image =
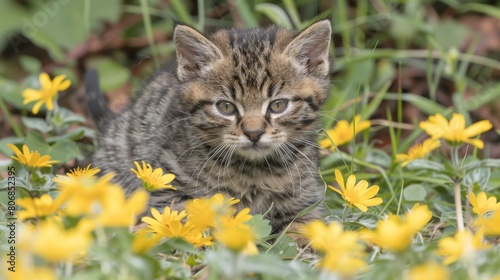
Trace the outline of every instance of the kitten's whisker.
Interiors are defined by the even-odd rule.
[[[284,142],[287,148],[288,149],[289,149],[288,147],[292,148],[299,153],[313,165],[311,166],[315,166],[317,165],[299,149],[289,142],[287,141]],[[309,167],[309,165],[304,162],[301,158],[297,156],[297,157],[305,166],[308,170],[312,177],[315,178],[314,174]]]
[[[233,144],[231,148],[228,152],[227,155],[227,160],[226,157],[222,160],[226,160],[226,163],[223,172],[224,183],[226,183],[226,178],[229,178],[231,183],[234,185],[238,185],[236,184],[235,184],[229,171],[229,165],[231,164],[231,160],[235,150],[236,150],[237,147],[238,146]],[[227,171],[227,176],[225,176],[225,175]]]
[[[333,117],[322,113],[323,112],[329,112],[327,111],[319,111],[319,115],[330,119],[338,122],[340,120],[338,119]]]
[[[204,168],[207,162],[213,158],[223,147],[224,146],[223,144],[225,143],[221,143],[215,147],[209,150],[209,151],[207,154],[200,162],[195,168],[191,176],[190,177],[188,182],[187,185],[189,185],[194,175],[198,169],[199,166],[203,164],[203,165],[198,174],[198,175],[195,187],[196,192],[197,192],[197,188],[198,184],[197,184],[199,176],[199,175]]]
[[[297,141],[306,145],[313,146],[311,147],[317,148],[324,151],[329,151],[329,150],[324,148],[315,142],[313,142],[309,140],[301,138],[292,137],[291,139]]]
[[[177,158],[176,162],[180,161],[179,160],[186,152],[191,151],[207,143],[212,142],[218,140],[216,139],[212,139],[214,140],[209,140],[198,144],[190,148],[185,151]]]
[[[216,166],[214,165],[218,165],[219,170],[218,173],[217,183],[217,187],[220,193],[220,171],[221,167],[218,161],[220,157],[224,155],[224,157],[226,153],[225,152],[232,146],[228,143],[224,142],[224,149],[222,149],[217,157],[214,161],[214,163],[211,168],[208,176],[209,180],[208,179],[207,184],[206,186],[208,191],[210,187],[211,176],[213,169]],[[224,161],[224,158],[221,160]]]
[[[287,155],[285,151],[281,149],[282,147],[281,145],[277,145],[277,149],[275,150],[279,153],[278,154],[282,160],[283,163],[287,171],[288,176],[290,181],[292,185],[292,190],[294,196],[295,194],[295,183],[293,179],[293,177],[290,171],[287,159],[286,159],[285,155]]]
[[[187,118],[182,118],[177,120],[173,122],[171,122],[163,126],[160,126],[159,129],[162,129],[174,124],[176,124],[176,123],[184,121],[191,118],[192,117],[185,117]]]

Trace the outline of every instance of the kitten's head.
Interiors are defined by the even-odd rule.
[[[331,23],[325,20],[316,23],[299,33],[275,27],[265,29],[237,30],[220,30],[208,38],[187,26],[179,25],[175,28],[174,36],[177,52],[177,77],[183,86],[183,101],[185,108],[191,115],[192,122],[199,132],[202,140],[212,147],[220,145],[220,149],[226,149],[251,160],[264,158],[279,149],[290,149],[290,145],[302,145],[314,138],[315,121],[318,117],[318,111],[326,99],[329,89],[329,48],[331,33]]]

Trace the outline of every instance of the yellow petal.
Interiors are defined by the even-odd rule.
[[[72,83],[68,80],[65,80],[66,75],[59,75],[54,78],[53,83],[54,88],[58,91],[62,91],[68,89],[71,84]]]
[[[54,108],[53,101],[52,99],[48,99],[46,103],[46,106],[49,111],[52,111]]]
[[[474,146],[479,149],[483,149],[484,147],[484,142],[482,140],[478,139],[464,139],[464,142],[472,145],[473,146]]]
[[[470,192],[467,198],[468,198],[469,201],[473,208],[477,209],[478,204],[477,203],[477,199],[476,195],[472,192]]]
[[[349,175],[349,176],[346,183],[346,190],[349,189],[353,189],[356,183],[356,179],[355,175]]]
[[[52,84],[52,83],[48,74],[46,73],[41,73],[39,76],[39,80],[41,85],[44,90],[50,89]]]
[[[449,123],[449,127],[453,130],[459,130],[457,131],[463,130],[465,129],[466,123],[465,118],[462,114],[454,113],[451,118]]]
[[[377,198],[366,199],[368,200],[363,200],[362,203],[367,206],[374,206],[379,205],[384,202],[383,201],[382,198],[376,197]]]
[[[367,206],[366,206],[362,203],[353,203],[354,205],[355,206],[363,212],[367,212],[368,209]]]
[[[337,169],[336,168],[334,172],[335,174],[335,179],[336,181],[339,185],[342,191],[342,193],[345,193],[346,190],[342,173]]]
[[[465,130],[465,134],[468,138],[473,137],[489,130],[492,128],[492,125],[490,121],[488,120],[483,120],[473,124],[467,128]]]
[[[35,103],[32,109],[32,113],[36,115],[36,113],[37,115],[39,111],[44,102],[42,101],[37,101],[39,102]]]
[[[159,212],[156,208],[152,208],[151,211],[152,214],[155,219],[161,222],[162,221],[163,221],[162,215]],[[167,211],[167,206],[164,211]]]
[[[341,195],[343,195],[343,193],[336,188],[332,186],[328,185],[329,188],[334,191]]]
[[[373,185],[373,186],[369,188],[363,193],[363,197],[370,198],[371,198],[376,195],[379,191],[379,186],[377,185]]]
[[[23,104],[25,104],[41,99],[41,95],[40,91],[29,88],[24,90],[23,89],[22,95],[24,99],[23,102]]]

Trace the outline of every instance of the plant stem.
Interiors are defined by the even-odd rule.
[[[349,208],[347,205],[344,205],[344,208],[342,214],[342,223],[345,223],[347,214],[347,212]]]
[[[461,192],[460,187],[460,182],[456,181],[455,182],[454,188],[455,204],[456,211],[457,223],[458,231],[463,231],[464,229],[464,222],[462,210]]]
[[[24,136],[22,131],[18,125],[14,120],[3,100],[4,99],[0,98],[0,108],[5,114],[5,116],[8,122],[12,127],[16,136],[20,138],[23,138]]]
[[[150,46],[153,59],[157,68],[160,66],[159,57],[158,58],[158,53],[154,40],[154,36],[151,21],[149,10],[148,2],[145,0],[141,0],[140,3],[142,11],[144,26],[145,26],[146,34]]]
[[[470,203],[466,203],[465,208],[465,214],[466,212],[465,220],[465,224],[469,229],[472,225],[472,219],[471,208]],[[472,189],[472,185],[469,185],[467,189],[467,195],[469,195],[471,193]]]
[[[463,231],[464,229],[464,221],[462,209],[461,193],[461,189],[460,178],[455,178],[454,183],[454,192],[455,206],[457,221],[457,226],[459,231]],[[451,158],[453,167],[460,173],[460,163],[458,155],[458,148],[460,147],[454,146],[451,149]]]

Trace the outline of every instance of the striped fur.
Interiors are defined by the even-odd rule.
[[[180,24],[175,29],[174,38],[177,49],[177,65],[175,73],[161,71],[145,88],[140,98],[126,110],[108,122],[94,158],[95,164],[105,172],[116,172],[116,180],[130,193],[142,185],[130,170],[134,161],[145,161],[176,175],[174,184],[178,191],[156,191],[151,193],[150,206],[160,209],[167,205],[177,208],[182,207],[184,201],[195,197],[208,196],[221,192],[241,200],[239,207],[250,207],[253,213],[264,213],[274,204],[268,215],[275,229],[281,228],[293,219],[299,212],[322,198],[324,185],[318,173],[318,152],[315,143],[319,111],[329,91],[329,69],[328,52],[331,32],[330,21],[319,21],[298,34],[275,26],[266,29],[236,30],[221,30],[207,38],[189,27]],[[225,116],[216,107],[217,101],[229,101],[237,107],[237,113]],[[270,103],[278,99],[288,100],[288,106],[283,113],[272,113],[268,108]],[[254,143],[248,135],[261,137]],[[318,212],[312,212],[306,219],[315,216]]]

